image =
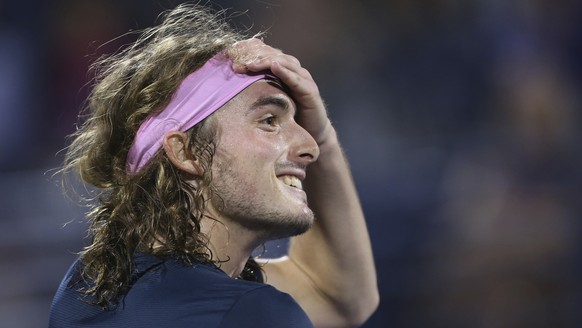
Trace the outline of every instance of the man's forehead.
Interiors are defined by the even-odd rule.
[[[270,94],[277,93],[283,96],[290,98],[286,87],[280,81],[271,79],[261,79],[251,84],[247,89],[254,90],[256,94]]]
[[[271,105],[278,107],[285,110],[290,110],[294,115],[295,111],[295,102],[286,91],[285,85],[277,81],[269,79],[262,79],[253,83],[242,91],[228,102],[219,110],[215,114],[221,115],[222,112],[231,112],[229,113],[239,112],[243,117],[254,112],[259,108],[264,106]]]
[[[295,103],[291,96],[288,93],[285,86],[281,83],[277,81],[268,79],[264,79],[255,82],[241,93],[240,96],[244,97],[248,105],[248,110],[252,111],[256,107],[260,105],[266,105],[271,104],[294,110],[295,108]]]
[[[295,114],[295,103],[291,96],[288,93],[284,85],[277,81],[271,80],[260,80],[254,84],[258,84],[259,88],[258,93],[254,95],[255,97],[253,104],[249,110],[253,111],[252,110],[258,107],[266,105],[274,105],[282,109],[286,110],[290,110]],[[260,83],[267,86],[265,87],[259,87],[262,85]]]

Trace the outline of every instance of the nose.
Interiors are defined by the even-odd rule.
[[[302,127],[298,124],[295,123],[297,129],[293,129],[290,146],[290,160],[302,163],[308,165],[314,162],[318,159],[320,153],[319,148],[316,142],[309,132],[308,132]]]

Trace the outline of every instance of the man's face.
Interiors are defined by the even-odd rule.
[[[214,120],[218,129],[216,150],[212,164],[212,187],[215,195],[211,200],[211,206],[218,211],[224,220],[234,222],[247,229],[261,233],[268,238],[281,238],[305,232],[313,224],[314,216],[307,204],[307,198],[302,186],[306,167],[317,159],[319,151],[316,143],[309,133],[296,123],[294,118],[296,107],[292,99],[273,82],[263,80],[253,83],[214,114]]]

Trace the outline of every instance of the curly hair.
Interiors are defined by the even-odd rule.
[[[91,210],[87,214],[90,221],[89,234],[92,243],[81,252],[82,279],[91,283],[82,291],[91,303],[105,308],[114,302],[130,288],[133,267],[132,260],[136,252],[146,252],[157,256],[178,258],[186,262],[197,261],[212,262],[212,257],[207,247],[207,240],[201,232],[199,219],[205,212],[204,190],[208,190],[211,180],[210,167],[214,151],[216,130],[209,118],[188,131],[192,155],[199,159],[204,173],[194,186],[189,183],[192,177],[174,167],[162,150],[148,165],[136,174],[127,174],[126,157],[139,126],[147,116],[163,110],[182,80],[216,54],[227,49],[245,36],[230,27],[223,14],[198,5],[185,4],[163,14],[161,25],[144,30],[136,42],[118,53],[99,59],[92,67],[95,73],[94,85],[84,110],[85,120],[71,137],[62,172],[77,173],[83,182],[97,187],[99,191],[93,199]]]

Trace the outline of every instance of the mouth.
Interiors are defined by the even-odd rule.
[[[300,190],[303,190],[302,182],[298,177],[290,175],[283,175],[278,177],[278,179],[286,185]]]

